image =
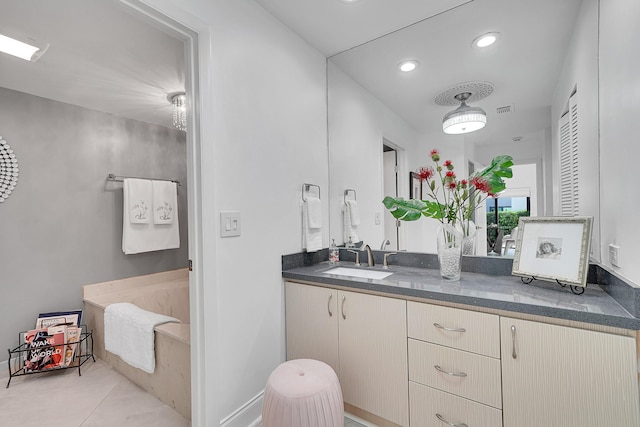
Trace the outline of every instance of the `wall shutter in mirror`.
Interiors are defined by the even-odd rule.
[[[578,120],[577,93],[574,93],[569,100],[569,110],[559,119],[560,145],[560,214],[563,216],[574,216],[579,214],[579,191],[578,187],[579,159],[578,153],[579,143]]]

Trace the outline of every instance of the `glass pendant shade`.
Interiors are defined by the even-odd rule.
[[[464,94],[456,95],[456,99],[460,100],[461,104],[457,109],[446,114],[443,119],[443,131],[448,134],[462,134],[472,132],[481,129],[485,126],[487,121],[485,111],[480,108],[467,106],[465,102],[469,94]]]
[[[177,129],[182,131],[186,131],[187,117],[186,95],[182,93],[171,95],[171,102],[173,106],[173,126]]]

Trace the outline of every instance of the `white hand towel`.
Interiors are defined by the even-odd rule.
[[[151,222],[152,196],[152,185],[151,181],[142,179],[124,179],[123,189],[124,193],[124,196],[128,203],[128,211],[129,221],[133,224],[147,224]]]
[[[343,220],[344,242],[347,243],[350,237],[353,244],[359,241],[357,230],[357,225],[352,224],[352,216],[351,211],[349,208],[349,204],[345,204],[343,211]]]
[[[132,223],[130,220],[130,200],[128,194],[129,180],[125,178],[123,190],[123,228],[122,249],[125,254],[134,254],[153,251],[180,248],[179,222],[177,205],[176,203],[173,212],[173,222],[166,224],[154,224],[152,220],[147,223]],[[151,181],[148,181],[149,185],[150,197],[153,194]],[[149,208],[148,217],[151,218],[152,214]],[[150,198],[150,207],[152,207],[152,203]]]
[[[349,211],[351,223],[352,226],[358,226],[360,222],[360,219],[358,205],[357,201],[353,200],[347,200],[346,203],[347,210]]]
[[[131,303],[116,303],[107,306],[104,312],[104,342],[106,350],[118,356],[127,363],[148,373],[153,373],[155,368],[154,326],[169,322],[180,322],[178,319],[144,310]]]
[[[306,200],[307,207],[308,223],[308,227],[312,229],[321,228],[322,226],[322,208],[320,198],[311,197]]]
[[[304,249],[308,252],[314,252],[322,249],[322,227],[317,227],[311,228],[309,225],[309,220],[310,216],[309,209],[310,206],[309,201],[313,199],[308,199],[303,203],[302,210],[302,225],[303,229],[302,232],[303,240],[302,244]],[[321,223],[321,212],[319,213],[320,219],[320,225]],[[319,199],[315,198],[319,203]]]
[[[154,224],[172,224],[177,214],[177,188],[176,183],[168,181],[160,181],[152,180],[153,208],[153,212]]]

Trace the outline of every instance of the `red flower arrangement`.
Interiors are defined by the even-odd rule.
[[[489,196],[493,196],[506,188],[503,178],[512,178],[512,156],[504,155],[496,156],[488,167],[471,175],[468,179],[457,180],[452,160],[447,160],[440,164],[440,153],[436,148],[430,151],[431,160],[435,163],[435,167],[431,166],[422,167],[417,172],[418,178],[427,185],[429,200],[420,200],[416,199],[406,200],[399,198],[386,197],[383,201],[386,208],[390,210],[395,218],[407,221],[414,221],[423,216],[434,218],[443,223],[448,223],[454,226],[458,223],[462,228],[464,236],[469,233],[469,221],[474,210]]]

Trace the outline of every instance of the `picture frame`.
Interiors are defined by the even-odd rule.
[[[586,287],[589,262],[593,217],[520,217],[518,227],[518,232],[512,270],[512,275],[532,279],[538,279],[556,282],[563,286],[568,285]]]
[[[410,172],[410,188],[409,199],[418,199],[422,200],[422,182],[419,177],[419,175],[415,172]]]

